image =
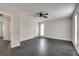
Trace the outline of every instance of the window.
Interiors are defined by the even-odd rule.
[[[75,17],[75,42],[77,45],[77,14]]]

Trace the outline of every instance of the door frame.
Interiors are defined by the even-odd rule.
[[[3,13],[5,12],[0,12],[1,15],[2,13],[4,17],[8,17],[10,21],[10,26],[9,31],[10,29],[10,41],[9,39],[10,43],[10,47],[11,46],[13,39],[13,16],[11,14]],[[0,22],[3,22],[3,20],[0,20]],[[3,35],[4,37],[5,32]],[[6,38],[3,39],[6,40]],[[4,25],[4,24],[3,23],[3,25]]]

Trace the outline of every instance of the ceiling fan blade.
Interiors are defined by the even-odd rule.
[[[44,13],[46,14],[42,14],[44,15],[48,15],[48,13]]]
[[[47,16],[43,16],[45,18],[49,18]]]

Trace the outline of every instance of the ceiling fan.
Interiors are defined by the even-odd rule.
[[[39,13],[40,18],[41,17],[48,18],[48,15],[47,17],[48,13]]]
[[[49,14],[47,13],[40,12],[35,14],[39,17],[49,18],[48,17],[47,15]]]

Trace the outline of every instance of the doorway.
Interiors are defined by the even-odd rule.
[[[3,37],[3,40],[7,41],[11,41],[11,21],[9,17],[7,17],[1,16],[0,19],[0,37]]]
[[[39,23],[39,36],[44,36],[44,23]]]
[[[11,46],[11,40],[12,36],[11,31],[11,17],[5,16],[3,13],[2,17],[0,14],[0,53],[1,51],[0,55],[10,55],[9,50],[10,52]],[[4,51],[5,51],[5,52],[4,53]]]

